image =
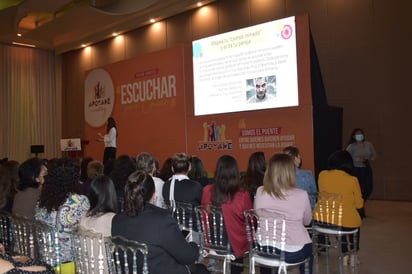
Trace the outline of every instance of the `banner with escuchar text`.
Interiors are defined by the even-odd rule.
[[[171,155],[177,151],[186,151],[185,106],[185,98],[184,93],[186,88],[184,80],[185,70],[192,70],[185,68],[184,55],[190,49],[186,46],[177,46],[172,48],[140,56],[134,58],[91,70],[86,73],[85,88],[85,125],[86,139],[90,140],[86,154],[100,161],[103,157],[104,144],[98,140],[98,133],[106,134],[106,122],[108,117],[113,117],[116,121],[118,130],[117,149],[117,156],[124,154],[134,156],[143,151],[147,151],[157,156]]]

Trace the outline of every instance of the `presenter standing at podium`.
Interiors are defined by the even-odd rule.
[[[103,164],[107,164],[105,163],[110,159],[116,159],[116,142],[118,134],[116,123],[114,119],[115,118],[109,117],[107,120],[107,127],[106,134],[104,135],[100,133],[98,133],[99,137],[101,138],[100,141],[103,141],[105,146],[104,154],[103,159]]]

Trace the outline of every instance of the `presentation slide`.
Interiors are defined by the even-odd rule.
[[[295,16],[286,18],[241,29],[197,40],[192,42],[193,52],[194,98],[194,116],[285,107],[298,106],[298,95]]]

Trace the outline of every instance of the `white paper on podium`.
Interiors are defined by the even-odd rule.
[[[81,151],[81,142],[80,138],[72,138],[70,139],[61,139],[60,141],[61,151]]]

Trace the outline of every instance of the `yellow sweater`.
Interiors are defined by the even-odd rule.
[[[341,194],[343,198],[342,207],[342,224],[336,224],[345,227],[360,227],[361,223],[361,219],[357,210],[358,209],[363,207],[363,201],[359,184],[358,179],[341,170],[324,170],[319,175],[318,182],[319,192],[324,191],[331,193],[336,193]],[[314,215],[316,217],[316,211]]]

